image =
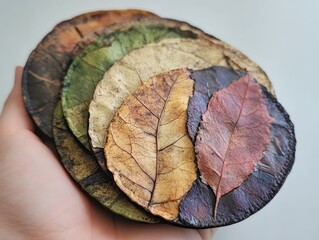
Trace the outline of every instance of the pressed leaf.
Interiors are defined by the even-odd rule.
[[[71,131],[86,148],[90,149],[88,138],[88,113],[89,103],[92,99],[94,91],[98,82],[102,79],[104,74],[110,67],[114,63],[133,50],[142,47],[147,44],[160,41],[169,38],[194,38],[198,36],[188,31],[184,31],[177,27],[175,28],[166,27],[165,25],[149,24],[140,20],[139,22],[132,25],[132,23],[124,29],[117,30],[101,37],[86,47],[72,63],[64,79],[64,85],[62,93],[62,99],[63,111]]]
[[[85,36],[103,27],[122,21],[132,20],[144,16],[155,16],[152,13],[139,10],[116,10],[112,11],[100,11],[87,13],[57,24],[54,28],[38,45],[30,55],[24,69],[23,80],[23,92],[25,104],[28,111],[39,129],[48,136],[52,138],[52,122],[54,109],[59,99],[59,94],[61,87],[61,83],[64,76],[64,71],[69,64],[73,56],[72,51],[76,44]]]
[[[263,154],[270,142],[270,126],[272,119],[269,115],[259,84],[254,80],[250,74],[232,83],[226,88],[221,90],[213,96],[208,105],[207,110],[203,115],[196,141],[196,148],[198,165],[202,180],[212,188],[216,196],[216,200],[214,210],[214,216],[216,216],[219,201],[221,197],[241,185],[253,172],[256,165],[262,159]]]
[[[136,202],[155,215],[159,215],[167,220],[174,220],[178,215],[178,206],[181,199],[188,191],[197,177],[193,144],[188,136],[186,126],[188,100],[193,91],[193,81],[189,77],[189,72],[182,69],[158,75],[150,79],[128,98],[119,109],[110,126],[108,133],[108,139],[105,149],[108,169],[113,173],[114,179],[123,192]]]
[[[63,116],[61,103],[59,103],[55,111],[53,127],[54,138],[57,150],[61,158],[61,162],[72,177],[79,185],[83,190],[105,207],[115,213],[136,221],[152,223],[158,222],[158,220],[153,217],[148,213],[140,209],[131,202],[118,188],[114,183],[112,178],[105,175],[99,168],[94,158],[84,150],[74,137],[67,127],[66,122]]]

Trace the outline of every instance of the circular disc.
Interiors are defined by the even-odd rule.
[[[102,205],[115,213],[130,219],[141,222],[156,223],[158,220],[143,210],[134,205],[118,188],[114,183],[112,178],[109,177],[102,173],[93,157],[84,150],[74,137],[67,127],[66,122],[63,116],[61,104],[59,103],[55,110],[53,128],[53,134],[57,150],[61,158],[60,160],[68,172],[82,189]]]
[[[287,113],[268,90],[257,82],[250,73],[236,72],[231,69],[222,67],[213,67],[205,70],[193,70],[179,69],[157,75],[144,82],[136,91],[129,95],[118,109],[109,127],[105,152],[108,169],[112,172],[115,182],[128,197],[154,215],[159,216],[168,221],[187,227],[199,228],[218,227],[232,224],[241,221],[258,211],[272,199],[282,186],[293,165],[295,149],[294,127]],[[197,132],[191,132],[194,125]]]
[[[42,40],[30,55],[24,69],[23,80],[23,92],[25,104],[28,111],[35,123],[43,133],[52,138],[52,128],[53,112],[59,98],[59,92],[61,88],[61,84],[64,74],[64,70],[69,64],[73,56],[72,51],[75,45],[85,36],[95,31],[104,26],[110,25],[117,22],[135,19],[145,15],[154,16],[154,14],[145,11],[137,10],[116,10],[112,11],[102,11],[87,13],[60,23],[46,36]]]

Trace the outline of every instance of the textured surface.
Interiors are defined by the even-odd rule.
[[[88,105],[92,99],[95,88],[98,83],[103,77],[104,73],[117,61],[134,49],[142,47],[147,44],[160,41],[163,39],[176,38],[193,38],[197,36],[188,31],[181,30],[177,24],[174,28],[159,24],[160,20],[156,23],[150,24],[147,18],[142,19],[137,22],[130,22],[124,25],[122,24],[118,27],[112,26],[113,32],[108,31],[106,35],[103,35],[86,47],[72,63],[69,68],[64,81],[64,85],[62,95],[62,101],[63,111],[68,123],[68,125],[73,133],[86,148],[90,149],[88,138]]]
[[[128,98],[118,110],[114,119],[111,123],[108,133],[108,139],[105,150],[108,169],[113,173],[114,179],[118,186],[133,200],[155,215],[159,215],[167,220],[174,220],[178,215],[178,206],[181,199],[190,188],[197,177],[193,144],[188,136],[186,126],[188,101],[193,89],[193,80],[189,78],[189,72],[185,70],[177,70],[155,76],[150,79]]]
[[[63,116],[62,111],[61,104],[59,103],[55,111],[53,130],[56,147],[62,163],[68,172],[81,188],[92,197],[105,207],[115,213],[136,221],[153,223],[158,221],[147,213],[135,206],[131,202],[118,188],[114,183],[112,179],[107,176],[99,169],[98,165],[92,155],[89,154],[84,150],[81,147],[67,127],[66,122]]]
[[[35,123],[43,133],[52,138],[52,122],[54,109],[57,103],[65,68],[68,66],[73,56],[72,51],[75,45],[85,36],[97,30],[101,27],[106,26],[121,21],[131,20],[143,16],[154,16],[154,14],[145,11],[135,10],[125,10],[121,11],[101,11],[84,14],[58,24],[38,45],[33,51],[29,57],[24,70],[23,79],[23,92],[25,104],[29,112]]]

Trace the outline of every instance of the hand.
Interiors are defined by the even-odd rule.
[[[202,230],[187,229],[164,224],[143,224],[130,221],[115,215],[98,206],[79,190],[60,164],[56,156],[34,133],[34,127],[25,109],[21,92],[21,83],[22,67],[16,69],[15,85],[6,102],[0,120],[0,239],[35,239],[56,239],[60,240],[69,239],[140,239],[166,239],[188,239],[192,240],[201,239],[210,240],[214,232],[212,229]]]

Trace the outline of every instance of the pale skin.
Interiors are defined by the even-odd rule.
[[[78,239],[106,240],[110,239],[131,240],[135,239],[170,240],[211,240],[215,231],[212,229],[199,230],[182,228],[164,224],[144,224],[133,222],[117,216],[98,206],[79,189],[65,171],[59,162],[56,156],[34,133],[34,126],[25,109],[21,92],[21,80],[22,68],[18,67],[16,71],[15,84],[5,104],[0,117],[0,239],[29,240],[46,239],[51,240]]]

